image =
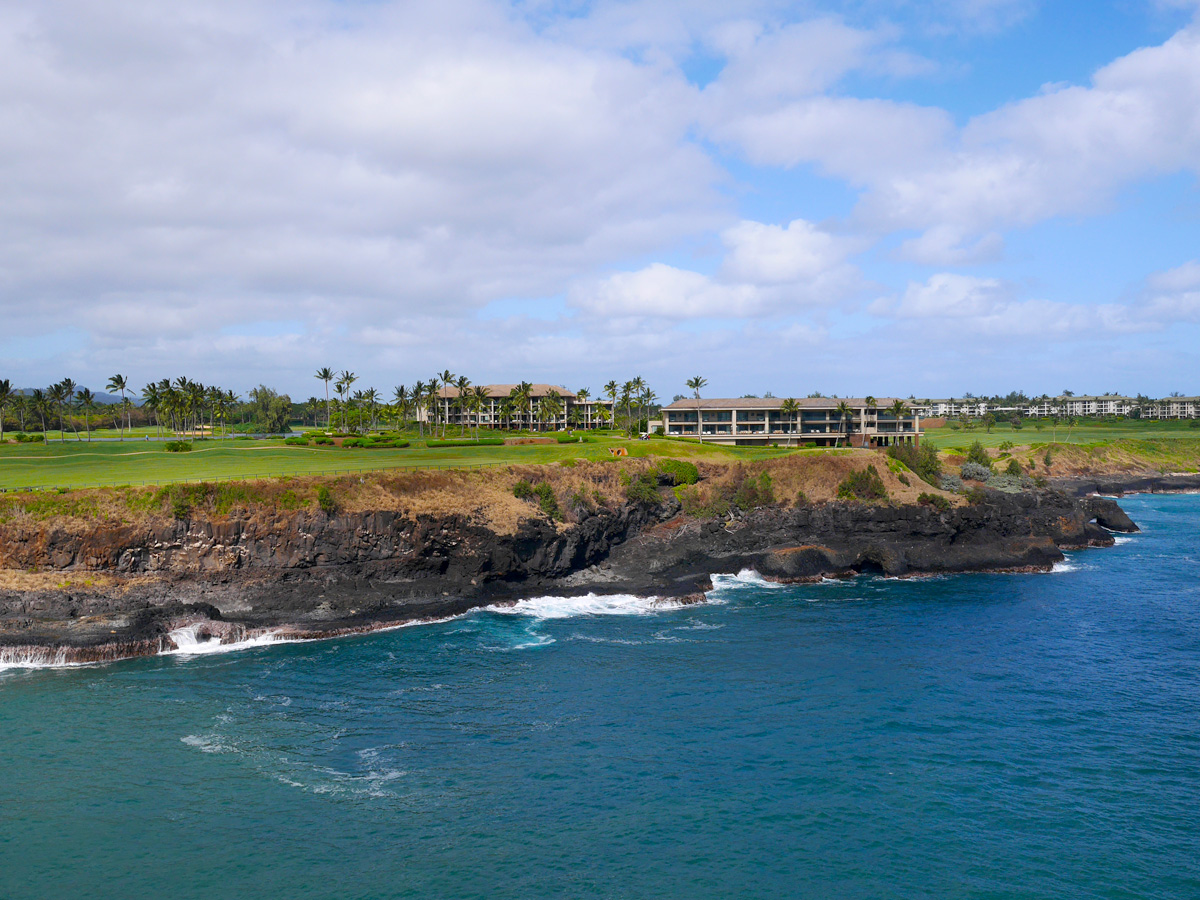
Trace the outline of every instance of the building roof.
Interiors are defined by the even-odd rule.
[[[693,398],[685,398],[663,407],[664,410],[695,410],[698,402],[701,409],[727,409],[776,410],[780,408],[786,398],[702,398],[698,401]],[[854,409],[866,407],[865,398],[794,398],[800,409],[836,409],[840,403],[846,402]],[[884,410],[898,398],[876,398],[875,409]],[[906,405],[910,405],[910,401],[903,401]]]
[[[531,396],[535,399],[547,396],[553,389],[564,399],[576,400],[575,393],[561,386],[541,383],[531,385]],[[508,397],[519,384],[489,384],[483,386],[490,397],[499,399]],[[457,387],[451,385],[442,387],[439,391],[439,396],[446,399],[457,399],[460,393]],[[472,389],[477,386],[472,385]]]

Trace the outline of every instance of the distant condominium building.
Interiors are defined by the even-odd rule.
[[[1193,419],[1200,416],[1200,397],[1175,397],[1165,398],[1150,406],[1149,416],[1160,419]]]
[[[793,400],[797,408],[790,412],[784,408],[786,401],[779,398],[715,398],[711,399],[682,399],[662,408],[664,427],[667,436],[698,437],[714,443],[737,445],[803,445],[877,447],[903,443],[917,445],[921,435],[919,414],[906,406],[898,418],[888,409],[895,401],[891,399],[878,399],[869,407],[864,399],[810,398]],[[844,417],[838,408],[844,402],[851,408],[851,416]]]
[[[529,384],[526,402],[518,384],[490,384],[481,386],[486,397],[477,410],[473,402],[474,386],[468,388],[464,398],[456,386],[444,386],[439,391],[438,420],[453,426],[478,426],[486,428],[545,430],[562,430],[577,422],[581,427],[590,428],[601,424],[600,408],[608,411],[607,422],[611,423],[611,401],[591,398],[583,400],[575,393],[559,385],[543,384]],[[425,423],[431,419],[428,408],[423,403],[417,415]]]

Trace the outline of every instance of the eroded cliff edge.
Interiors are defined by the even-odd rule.
[[[714,518],[684,514],[668,477],[644,460],[625,463],[500,470],[426,477],[363,478],[333,485],[339,508],[322,509],[317,481],[244,490],[241,500],[217,489],[133,494],[123,498],[67,496],[63,515],[9,515],[0,525],[0,647],[44,649],[63,661],[86,661],[157,653],[172,646],[168,633],[190,623],[201,635],[229,641],[273,629],[293,637],[318,637],[454,615],[479,606],[542,593],[626,592],[669,597],[693,597],[710,587],[709,575],[751,568],[770,578],[801,580],[866,572],[907,575],[989,570],[1026,571],[1049,570],[1065,550],[1112,544],[1111,531],[1137,530],[1114,501],[1048,489],[1012,495],[991,491],[935,505],[916,502],[917,491],[881,466],[893,500],[887,503],[838,502],[828,492],[833,474],[770,465],[781,500]],[[516,500],[512,490],[517,481],[548,484],[558,507],[556,521],[534,502]],[[756,477],[750,472],[708,471],[707,478]],[[865,457],[822,462],[840,468],[864,464]]]

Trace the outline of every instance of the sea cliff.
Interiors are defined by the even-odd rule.
[[[643,460],[619,464],[498,470],[492,473],[444,473],[433,480],[358,478],[325,489],[316,481],[245,489],[231,502],[227,487],[95,496],[77,491],[52,512],[12,497],[0,525],[0,658],[82,662],[152,654],[175,648],[182,639],[236,641],[267,634],[296,638],[331,636],[456,615],[477,607],[537,594],[626,593],[700,600],[712,574],[750,569],[778,580],[804,580],[869,573],[903,576],[975,571],[1046,571],[1063,558],[1061,551],[1112,544],[1111,531],[1137,530],[1114,500],[1047,488],[1016,494],[980,490],[971,503],[949,494],[937,505],[919,501],[909,479],[881,467],[892,498],[887,503],[837,501],[828,485],[838,472],[815,472],[796,463],[760,466],[791,499],[728,509],[719,516],[685,512],[670,477]],[[512,496],[516,482],[547,483],[555,501],[550,510]],[[762,477],[726,468],[703,473],[709,481]],[[868,458],[861,454],[835,464],[846,470]],[[340,498],[337,505],[307,501],[308,496]]]

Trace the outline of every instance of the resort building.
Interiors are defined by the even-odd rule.
[[[520,384],[491,384],[482,386],[485,398],[479,409],[475,409],[472,397],[476,387],[467,388],[465,401],[461,399],[459,388],[452,386],[442,387],[438,393],[440,399],[439,420],[453,426],[473,427],[477,422],[482,428],[555,431],[574,426],[585,428],[600,426],[602,418],[598,410],[602,408],[608,411],[605,421],[611,423],[611,402],[604,399],[581,399],[577,394],[559,385],[533,384],[528,386],[527,397]],[[418,412],[421,421],[429,422],[431,417],[427,408],[423,407]]]
[[[879,399],[870,407],[864,399],[811,398],[792,400],[796,407],[791,411],[784,406],[790,402],[779,398],[691,399],[684,398],[662,408],[664,427],[667,436],[700,437],[713,443],[739,445],[792,445],[879,447],[900,443],[918,445],[921,434],[919,414],[906,406],[898,418],[888,409],[895,401],[891,399]],[[838,409],[843,402],[851,408],[851,415],[844,418]]]
[[[1149,408],[1149,416],[1160,419],[1194,419],[1200,415],[1200,397],[1171,397],[1162,399]]]

